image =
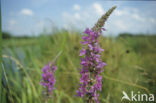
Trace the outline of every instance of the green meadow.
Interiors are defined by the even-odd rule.
[[[2,70],[2,103],[86,103],[80,98],[75,96],[77,90],[79,86],[80,74],[79,75],[80,61],[79,52],[82,47],[80,43],[82,34],[78,32],[69,32],[64,30],[60,30],[49,35],[43,34],[38,37],[19,38],[15,37],[3,39],[2,43],[2,62],[1,66]],[[100,93],[99,99],[101,103],[131,103],[126,100],[121,101],[122,95],[123,97],[122,91],[125,91],[129,96],[132,90],[138,95],[138,90],[142,94],[156,94],[156,35],[135,35],[123,34],[116,37],[108,37],[100,36],[100,44],[105,51],[102,54],[103,61],[107,62],[107,66],[104,67],[102,86],[102,90]],[[43,66],[54,59],[61,51],[61,54],[57,60],[57,64],[58,68],[55,74],[56,80],[56,88],[53,93],[53,96],[48,98],[44,95],[44,88],[40,84],[41,76],[42,72],[41,70]]]

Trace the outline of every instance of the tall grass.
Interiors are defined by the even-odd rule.
[[[45,98],[42,94],[43,90],[42,86],[40,86],[41,74],[41,69],[47,62],[52,61],[59,52],[62,51],[62,53],[58,59],[57,63],[58,69],[55,76],[56,78],[56,90],[54,90],[53,98],[48,99],[48,103],[83,103],[82,99],[75,97],[76,91],[79,86],[79,81],[80,77],[79,72],[80,62],[79,51],[81,48],[80,43],[81,39],[81,35],[75,31],[71,33],[63,30],[57,32],[50,36],[46,36],[42,35],[35,39],[19,39],[3,40],[3,52],[2,50],[3,61],[1,66],[2,68],[2,103],[43,103]],[[155,70],[156,64],[154,64],[154,60],[156,59],[156,55],[154,53],[156,50],[155,46],[155,42],[151,45],[151,39],[145,41],[135,37],[131,38],[123,38],[121,37],[116,39],[103,37],[100,40],[100,44],[105,50],[102,56],[103,60],[108,64],[104,69],[103,78],[104,76],[103,83],[102,91],[100,94],[100,98],[101,103],[114,103],[121,102],[122,92],[123,90],[129,93],[133,90],[135,92],[139,91],[143,93],[156,93],[154,77],[155,77]],[[145,51],[147,53],[141,52],[143,51],[143,47],[138,48],[138,43],[140,40],[140,44],[144,43],[147,47]],[[144,58],[141,57],[145,54]],[[152,85],[149,83],[153,83]],[[150,52],[153,51],[153,53]]]

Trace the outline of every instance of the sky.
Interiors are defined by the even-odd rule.
[[[94,25],[101,16],[110,8],[116,4],[117,8],[109,18],[104,27],[106,29],[106,33],[103,34],[106,35],[117,35],[120,33],[126,32],[133,33],[156,34],[156,1],[133,1],[135,0],[129,1],[119,0],[115,1],[103,0],[1,0],[2,18],[2,31],[10,32],[12,34],[17,36],[28,35],[26,36],[38,35],[43,32],[50,32],[54,31],[56,27],[59,29],[63,28],[68,30],[72,30],[75,29],[81,31],[79,32],[83,32],[86,28],[90,28],[94,26]]]

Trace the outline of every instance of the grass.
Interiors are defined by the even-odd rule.
[[[2,103],[65,103],[84,103],[82,99],[74,96],[78,87],[80,77],[78,68],[80,68],[80,62],[79,51],[81,48],[80,40],[81,42],[81,35],[75,31],[71,33],[63,30],[57,32],[52,35],[48,36],[42,35],[40,37],[29,39],[8,39],[3,41],[2,59],[3,61],[1,66],[2,68]],[[101,37],[100,44],[105,50],[102,54],[102,58],[108,65],[104,68],[103,79],[103,84],[102,91],[99,98],[102,103],[112,103],[121,102],[122,92],[123,90],[130,94],[130,91],[145,93],[151,93],[156,94],[156,88],[155,90],[156,82],[155,80],[156,76],[156,69],[155,71],[156,64],[153,62],[156,60],[156,56],[155,52],[156,50],[156,46],[155,37],[145,36],[138,37],[134,36],[135,37],[121,37],[115,38]],[[56,79],[56,89],[53,94],[53,98],[51,98],[47,101],[45,101],[45,97],[43,95],[44,90],[40,84],[41,76],[41,71],[42,67],[50,61],[52,61],[59,52],[62,52],[57,61],[58,70],[57,70],[55,75]]]

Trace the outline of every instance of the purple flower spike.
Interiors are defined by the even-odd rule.
[[[103,71],[102,68],[107,64],[103,62],[101,58],[101,52],[104,51],[104,50],[100,48],[100,46],[98,42],[98,39],[101,33],[100,32],[96,32],[87,28],[84,33],[83,38],[82,36],[83,41],[80,43],[83,45],[83,49],[80,52],[80,56],[82,56],[81,61],[82,68],[80,74],[81,72],[80,87],[77,91],[77,96],[83,97],[87,97],[87,103],[99,103],[98,99],[99,93],[98,95],[97,91],[101,91],[102,87],[102,76],[99,74]]]
[[[57,67],[53,65],[52,66],[49,62],[49,64],[45,65],[42,70],[43,74],[42,72],[42,77],[40,85],[41,84],[45,89],[46,87],[46,89],[49,95],[50,94],[51,94],[54,89],[55,89],[54,84],[55,86],[55,80],[56,82],[54,75],[55,70],[56,72]]]
[[[104,51],[104,50],[100,48],[99,42],[98,38],[99,38],[103,30],[104,32],[105,30],[103,27],[106,21],[112,12],[115,10],[116,6],[115,6],[110,9],[103,15],[102,16],[94,26],[92,29],[88,29],[88,27],[83,33],[83,38],[82,36],[83,41],[80,43],[83,45],[83,49],[80,52],[80,56],[82,56],[81,61],[82,68],[80,72],[81,73],[80,86],[78,90],[77,91],[77,96],[84,97],[86,98],[86,102],[89,103],[100,103],[98,99],[99,93],[97,92],[102,90],[102,79],[101,72],[103,72],[103,67],[107,64],[103,62],[101,58],[101,52]]]

